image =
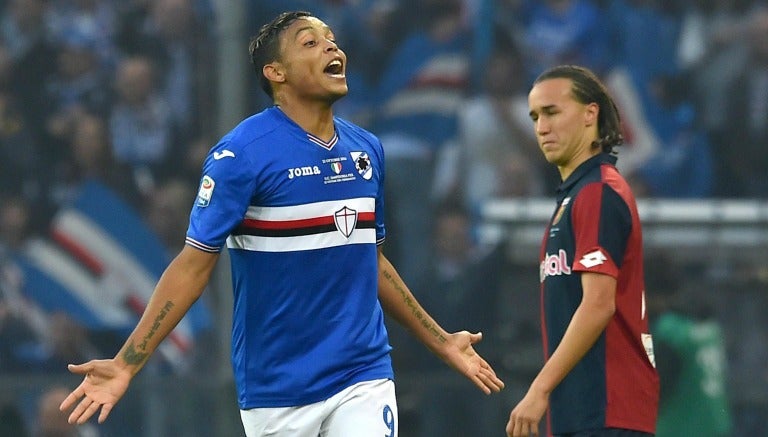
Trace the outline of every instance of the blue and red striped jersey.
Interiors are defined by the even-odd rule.
[[[187,244],[204,251],[219,252],[226,243],[230,256],[234,298],[232,337],[232,359],[240,409],[302,405],[322,401],[352,384],[370,379],[393,378],[388,339],[378,298],[377,246],[385,239],[383,199],[384,158],[380,142],[374,135],[342,119],[335,118],[335,135],[328,142],[305,132],[276,106],[245,119],[214,146],[204,162],[202,179],[187,233]]]
[[[558,188],[557,207],[545,232],[540,257],[543,342],[546,360],[552,354],[560,342],[582,298],[583,293],[580,272],[594,272],[613,276],[617,281],[615,315],[595,344],[550,395],[549,425],[553,435],[603,428],[620,428],[654,433],[659,395],[659,383],[654,361],[652,343],[645,306],[643,267],[642,233],[635,200],[629,186],[614,166],[616,157],[601,153],[582,163]]]

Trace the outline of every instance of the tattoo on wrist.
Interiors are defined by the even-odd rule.
[[[444,343],[447,339],[439,332],[432,321],[428,319],[422,311],[418,309],[415,302],[410,295],[393,276],[388,270],[384,270],[382,274],[387,281],[396,289],[401,296],[413,315],[419,320],[419,323],[435,337],[437,338],[440,343]]]
[[[154,336],[162,321],[167,315],[170,310],[174,307],[174,303],[170,301],[167,301],[156,317],[150,330],[142,339],[141,343],[136,347],[132,341],[127,347],[123,357],[128,364],[139,364],[148,358],[147,347],[149,340]]]
[[[135,347],[132,341],[128,346],[123,354],[123,359],[129,364],[140,364],[145,361],[148,355],[146,352],[138,352]]]

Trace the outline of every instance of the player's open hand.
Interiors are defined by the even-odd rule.
[[[76,365],[70,364],[68,368],[70,372],[85,375],[84,379],[80,385],[68,395],[58,408],[64,412],[77,405],[67,419],[70,424],[82,424],[86,422],[101,408],[98,418],[98,423],[103,423],[114,406],[127,390],[132,376],[129,371],[119,366],[114,359],[108,360],[93,360],[83,364]]]
[[[497,377],[495,372],[492,368],[474,349],[472,345],[482,341],[482,333],[471,333],[467,331],[460,331],[449,335],[448,346],[444,360],[452,367],[467,377],[479,388],[488,395],[494,392],[498,392],[504,388],[504,382]]]

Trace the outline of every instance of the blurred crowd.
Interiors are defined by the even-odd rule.
[[[484,353],[526,385],[539,360],[535,267],[504,264],[504,243],[489,248],[479,243],[476,232],[480,208],[493,198],[551,196],[559,182],[556,170],[541,159],[527,111],[527,92],[533,79],[547,67],[564,63],[582,64],[596,71],[610,88],[623,117],[625,144],[619,148],[619,168],[632,183],[638,197],[768,199],[768,1],[754,0],[245,0],[247,15],[242,57],[249,36],[281,10],[307,9],[329,24],[348,59],[349,95],[337,103],[337,112],[380,136],[387,155],[388,255],[415,293],[448,329],[485,330],[487,342],[502,342],[518,351],[513,355],[496,346]],[[65,363],[112,355],[121,342],[119,336],[86,329],[65,313],[48,314],[24,294],[24,277],[13,261],[32,239],[49,236],[51,217],[74,200],[85,181],[98,181],[130,205],[173,255],[182,243],[204,156],[219,136],[216,121],[217,20],[212,0],[0,0],[0,374],[65,371]],[[453,397],[441,386],[403,393],[403,421],[409,421],[409,399],[417,399],[421,423],[436,435],[491,435],[457,428],[457,422],[476,427],[481,420],[446,421],[445,416],[467,414],[461,386]],[[402,369],[441,368],[394,328],[395,362]],[[509,402],[502,405],[472,404],[488,418],[491,433],[500,430]],[[250,113],[269,105],[252,73],[245,76]],[[32,435],[75,435],[46,433],[30,408],[21,415]],[[755,418],[768,411],[768,394],[756,394],[749,405],[758,405]],[[56,387],[39,400],[41,416],[60,393]],[[760,381],[764,388],[768,374],[763,360]],[[755,340],[760,357],[767,343]],[[740,435],[762,435],[765,427],[749,432]]]

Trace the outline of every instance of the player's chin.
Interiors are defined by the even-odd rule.
[[[561,154],[554,151],[544,151],[544,156],[546,161],[551,164],[555,165],[559,165],[561,160]]]
[[[330,87],[328,90],[328,96],[329,100],[333,102],[340,99],[348,94],[348,88],[345,82],[343,86],[339,85],[339,86]]]

